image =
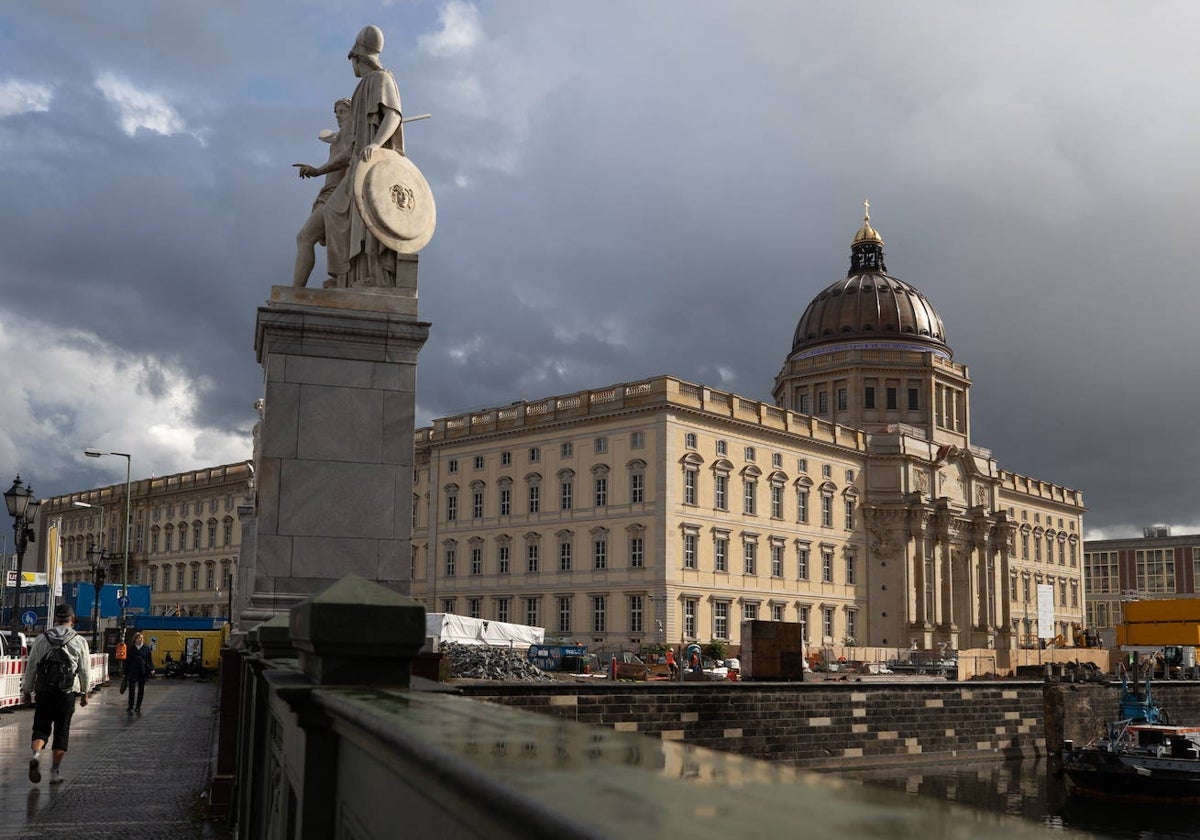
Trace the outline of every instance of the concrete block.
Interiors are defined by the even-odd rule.
[[[380,463],[383,445],[383,394],[369,389],[302,385],[297,412],[299,424],[295,458],[302,460],[323,461],[344,461],[373,464]]]
[[[394,482],[394,468],[385,465],[325,462],[289,461],[283,463],[280,478],[279,533],[308,536],[393,538]]]

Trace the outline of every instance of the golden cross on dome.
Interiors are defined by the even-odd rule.
[[[864,199],[864,222],[870,222],[869,211],[869,206],[870,208],[869,200]]]

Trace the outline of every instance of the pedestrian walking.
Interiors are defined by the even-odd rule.
[[[80,706],[87,706],[90,687],[90,651],[86,639],[74,630],[75,612],[69,604],[61,603],[54,610],[54,626],[35,639],[31,647],[22,682],[23,701],[29,702],[32,694],[34,705],[31,751],[28,768],[29,780],[37,785],[41,780],[41,753],[53,736],[50,784],[62,783],[60,767],[68,748],[71,721],[78,696]]]
[[[128,704],[127,713],[140,713],[144,692],[145,683],[154,671],[152,659],[151,649],[144,644],[144,635],[140,632],[136,632],[134,636],[134,644],[125,661],[125,681],[127,686]]]
[[[670,678],[675,679],[678,675],[678,666],[676,662],[674,652],[672,648],[668,648],[665,654],[665,658],[669,671]]]

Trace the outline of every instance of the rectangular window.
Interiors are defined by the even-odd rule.
[[[832,527],[833,511],[832,512],[833,500],[832,496],[826,494],[822,494],[822,527]]]
[[[214,520],[208,524],[207,531],[207,544],[210,549],[216,547],[216,522]]]
[[[839,388],[837,391],[837,409],[840,411],[846,411],[848,407],[848,393],[846,388]]]
[[[540,448],[534,447],[529,449],[529,462],[535,463],[540,461]]]
[[[540,486],[535,484],[529,486],[528,501],[528,513],[533,514],[538,513],[540,509]]]
[[[233,537],[233,527],[232,522],[226,522],[223,527],[223,533],[222,538],[224,547],[228,547],[232,545]]]
[[[758,617],[758,604],[750,603],[745,603],[743,606],[743,621],[755,621]]]
[[[206,568],[206,589],[210,590],[214,588],[214,569],[211,565]]]
[[[855,526],[854,522],[855,506],[855,502],[853,499],[847,498],[845,502],[845,530],[853,530]]]
[[[456,495],[450,494],[447,498],[447,521],[452,522],[457,521],[457,505],[458,499]]]
[[[823,636],[832,639],[834,634],[834,619],[835,609],[832,607],[824,607],[822,610],[822,630]]]
[[[756,566],[757,544],[750,540],[745,540],[743,544],[744,550],[744,575],[757,575]]]
[[[696,599],[684,599],[682,607],[683,611],[683,629],[685,638],[696,638],[696,621],[698,602]]]
[[[644,500],[644,475],[638,471],[630,474],[630,500],[631,504],[641,504]]]
[[[569,572],[572,568],[572,545],[569,541],[560,542],[560,571]]]
[[[727,538],[723,536],[718,536],[714,538],[714,572],[726,573],[728,569],[727,563],[728,543]]]
[[[497,620],[506,623],[510,621],[510,599],[506,598],[497,599],[496,608],[496,616]]]
[[[500,491],[499,512],[500,516],[509,516],[511,512],[511,489],[507,487],[503,487]]]
[[[822,582],[833,583],[833,567],[834,553],[832,549],[822,549]]]
[[[1174,548],[1165,549],[1147,549],[1135,551],[1136,575],[1137,588],[1142,592],[1176,592]]]
[[[888,410],[897,410],[898,406],[898,392],[896,387],[886,387],[886,406]]]
[[[783,501],[784,487],[781,485],[771,485],[771,517],[777,519],[783,519]]]
[[[771,620],[775,622],[780,622],[784,621],[784,605],[780,604],[771,604]]]
[[[857,610],[848,609],[845,614],[846,622],[846,633],[847,641],[852,641],[857,643]]]
[[[630,439],[630,445],[631,449],[639,449],[644,448],[644,433],[640,431],[631,432]]]
[[[468,601],[468,612],[469,616],[476,619],[480,619],[482,617],[481,612],[482,598],[470,598]]]
[[[498,573],[502,574],[506,574],[510,573],[510,546],[507,544],[498,545],[497,552],[497,559]]]
[[[744,514],[749,515],[755,515],[756,509],[756,483],[752,480],[748,479],[744,479]]]
[[[773,468],[778,469],[782,469],[782,453],[772,453],[772,464]]]
[[[629,610],[630,624],[629,628],[631,632],[640,633],[644,631],[644,598],[640,595],[633,595],[629,597]]]
[[[540,626],[538,613],[539,599],[535,597],[529,597],[524,599],[525,603],[525,623],[530,626]]]
[[[697,502],[697,471],[689,468],[684,470],[684,505],[695,505]]]
[[[714,475],[714,507],[719,510],[727,510],[727,498],[728,476],[721,474]]]
[[[607,437],[599,437],[594,440],[594,454],[603,454],[607,452]]]
[[[599,476],[595,478],[594,485],[595,507],[603,507],[607,506],[607,477]]]
[[[592,610],[593,614],[592,629],[592,633],[602,633],[607,631],[607,596],[600,595],[598,596],[592,596]]]
[[[771,576],[778,578],[783,577],[784,560],[784,545],[781,543],[772,543],[771,548]]]
[[[824,390],[817,393],[817,412],[819,415],[823,415],[827,414],[829,410],[828,401],[828,394]]]
[[[473,491],[473,502],[472,511],[474,519],[479,519],[483,517],[484,499],[484,493],[481,491]]]
[[[713,602],[713,637],[716,639],[728,639],[729,627],[729,603],[722,601]]]
[[[483,456],[474,456],[474,470],[483,470],[485,465]]]
[[[810,396],[806,393],[799,394],[798,412],[802,414],[811,414]]]
[[[471,553],[470,570],[471,575],[478,575],[482,574],[482,561],[483,551],[481,546],[473,545],[470,550]]]
[[[453,545],[447,545],[444,550],[445,572],[445,576],[454,576],[456,573],[456,547]]]
[[[527,546],[527,572],[536,574],[539,570],[539,545],[536,543],[529,543]]]
[[[685,569],[696,569],[697,565],[697,535],[689,533],[683,535],[683,564]]]
[[[185,570],[183,566],[179,566],[176,571],[176,590],[181,591],[184,589]]]
[[[809,580],[809,549],[805,546],[797,547],[797,576],[799,580]]]
[[[864,407],[867,409],[876,409],[875,398],[875,388],[871,386],[866,386],[864,394]]]
[[[559,634],[571,634],[571,598],[568,596],[557,597],[558,629]]]
[[[511,466],[512,455],[511,451],[506,451],[501,453],[501,466]]]
[[[809,492],[804,489],[798,489],[797,494],[798,509],[797,520],[800,523],[808,524],[808,506]]]
[[[573,444],[570,442],[563,442],[560,447],[560,459],[570,459],[573,455]]]
[[[607,541],[606,537],[596,537],[593,543],[593,549],[594,569],[599,570],[603,570],[607,568]]]
[[[456,474],[458,471],[458,463],[457,459],[450,459],[448,462],[448,472],[451,474]]]
[[[573,483],[571,480],[564,480],[561,484],[561,502],[560,504],[561,510],[570,510],[572,507]]]
[[[798,607],[798,620],[797,622],[800,626],[800,635],[803,642],[807,644],[809,640],[809,634],[808,629],[810,613],[810,607],[806,605],[802,605]]]
[[[746,446],[744,452],[746,462],[754,462],[756,457],[755,447],[751,446]]]
[[[442,600],[442,608],[444,613],[455,613],[455,598],[447,598]]]
[[[856,556],[852,553],[846,555],[846,583],[850,585],[856,584]]]
[[[919,392],[917,388],[908,388],[908,411],[915,411],[919,410]]]
[[[642,568],[644,565],[644,538],[640,537],[631,537],[629,543],[630,568]]]

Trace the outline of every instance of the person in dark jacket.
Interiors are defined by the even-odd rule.
[[[150,648],[144,644],[144,637],[140,631],[134,634],[134,643],[125,660],[125,677],[128,688],[128,705],[127,710],[130,714],[135,711],[140,713],[144,692],[145,683],[154,670]]]

